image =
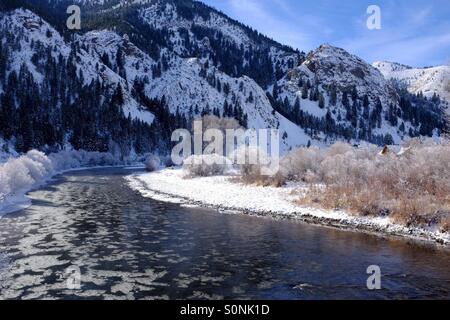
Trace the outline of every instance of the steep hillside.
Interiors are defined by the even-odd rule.
[[[405,85],[410,92],[414,94],[422,94],[428,98],[432,98],[436,95],[450,103],[450,66],[441,66],[426,68],[414,68],[396,63],[386,62],[376,62],[372,65],[379,70],[388,79],[393,79],[398,81]]]
[[[181,113],[191,120],[203,114],[212,114],[237,118],[243,126],[257,129],[270,128],[280,128],[281,134],[284,138],[282,148],[286,150],[293,146],[302,145],[308,143],[308,138],[302,129],[294,125],[288,125],[288,128],[280,127],[280,122],[287,123],[287,119],[274,111],[264,91],[254,80],[246,76],[234,78],[221,71],[216,67],[210,65],[210,60],[203,58],[184,58],[175,55],[166,61],[167,65],[158,64],[149,56],[133,45],[129,40],[119,37],[116,33],[108,31],[87,32],[76,41],[91,54],[105,63],[127,81],[127,85],[135,96],[142,94],[146,97],[158,100],[164,100],[172,114]],[[120,67],[116,65],[117,56],[121,56]]]
[[[104,86],[111,89],[115,89],[119,84],[124,87],[128,87],[123,78],[119,76],[112,70],[103,64],[99,57],[86,52],[86,47],[80,49],[75,53],[71,44],[66,42],[54,28],[35,14],[27,10],[17,10],[9,14],[4,15],[0,22],[0,27],[6,40],[5,47],[9,48],[8,53],[9,75],[12,72],[19,74],[24,67],[31,73],[37,85],[42,86],[46,80],[46,64],[49,60],[53,60],[74,58],[76,67],[75,73],[79,75],[82,73],[83,77],[83,81],[82,85],[87,85],[99,78]],[[124,114],[131,113],[132,117],[142,120],[147,123],[152,123],[153,119],[153,115],[146,111],[133,99],[129,93],[124,91],[125,105]],[[104,42],[106,49],[108,43]],[[14,36],[14,40],[10,39]]]
[[[278,109],[289,115],[291,119],[302,127],[307,128],[313,133],[320,135],[326,134],[330,139],[343,137],[356,140],[366,140],[380,144],[393,142],[397,143],[409,136],[422,135],[433,135],[446,126],[442,120],[442,105],[409,94],[386,79],[378,70],[359,58],[342,49],[327,45],[323,45],[316,50],[309,54],[301,65],[288,72],[284,78],[273,87],[271,95]]]
[[[132,131],[146,128],[145,138],[150,136],[150,126],[154,120],[154,115],[133,98],[125,80],[98,59],[79,46],[76,42],[68,43],[52,26],[30,11],[20,9],[1,14],[0,19],[0,62],[0,87],[1,97],[0,121],[3,138],[13,139],[17,151],[25,151],[33,147],[38,148],[59,149],[69,143],[75,147],[90,150],[108,150],[120,143],[122,151],[128,152],[134,149],[138,141],[141,146],[148,145],[141,137],[137,138]]]

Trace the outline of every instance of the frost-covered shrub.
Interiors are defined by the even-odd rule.
[[[339,176],[345,176],[346,172],[343,172],[343,168],[338,167],[338,163],[341,161],[352,161],[353,158],[367,157],[368,156],[365,152],[369,149],[356,149],[346,143],[338,142],[327,149],[323,150],[317,147],[303,148],[296,149],[287,154],[281,161],[281,174],[289,180],[308,182],[319,182],[328,177],[328,175]],[[332,170],[334,166],[336,169]]]
[[[336,142],[326,150],[325,151],[326,157],[333,157],[333,156],[346,154],[348,152],[352,152],[355,150],[350,144],[343,142]]]
[[[302,203],[316,204],[331,209],[344,209],[359,215],[368,215],[372,216],[389,215],[394,222],[409,226],[427,226],[435,224],[447,225],[450,214],[450,145],[447,141],[439,144],[429,141],[416,141],[410,142],[408,152],[398,155],[392,152],[385,155],[379,155],[379,149],[373,147],[357,148],[339,148],[340,152],[330,151],[325,151],[325,156],[316,169],[314,183],[323,186],[319,188],[311,188],[305,198],[301,199]]]
[[[103,153],[101,157],[101,160],[104,165],[108,165],[112,166],[113,165],[118,165],[122,163],[110,153]]]
[[[92,166],[90,167],[99,166],[112,166],[118,164],[118,162],[111,153],[95,152],[85,152],[85,151],[81,153],[82,157],[80,161],[82,166]]]
[[[15,193],[21,190],[31,187],[35,182],[31,176],[28,168],[25,163],[26,161],[24,156],[17,159],[10,159],[3,165],[1,169],[4,173],[4,176],[7,176],[5,180],[9,182],[9,187],[10,193]]]
[[[146,169],[148,172],[152,172],[156,171],[160,168],[161,162],[160,158],[154,155],[150,155],[152,156],[149,156],[145,163]]]
[[[7,176],[5,171],[4,171],[2,167],[0,167],[0,201],[1,201],[10,193],[9,182],[9,176]]]
[[[183,164],[183,169],[189,177],[203,177],[219,175],[223,175],[227,173],[231,170],[232,166],[232,162],[227,158],[216,154],[210,155],[194,155],[186,159]]]
[[[48,157],[42,152],[36,150],[32,150],[28,152],[27,152],[26,156],[30,159],[39,163],[42,165],[48,174],[52,173],[54,169],[53,164],[49,157]]]
[[[304,181],[308,181],[315,180],[322,161],[324,157],[324,152],[315,146],[310,148],[303,148],[297,149],[291,152],[284,157],[281,161],[281,172],[283,176],[290,180]]]
[[[20,158],[20,160],[24,166],[28,171],[28,173],[32,179],[36,182],[40,181],[51,175],[51,172],[47,171],[45,167],[44,167],[42,163],[35,161],[25,156]]]
[[[118,164],[118,162],[111,154],[98,152],[74,151],[63,151],[46,156],[44,153],[33,150],[18,158],[10,159],[0,167],[0,201],[2,201],[5,197],[22,193],[43,182],[57,172],[70,169],[77,168],[84,166],[101,166]]]
[[[17,158],[8,160],[4,165],[0,166],[0,193],[6,196],[19,193],[29,189],[35,185],[42,182],[52,176],[53,172],[53,165],[49,158],[42,153],[37,151],[31,151],[24,155]]]
[[[50,154],[49,156],[50,160],[51,160],[54,167],[55,171],[60,171],[69,169],[73,168],[77,168],[81,166],[81,158],[79,153],[75,151],[59,151],[61,152]]]
[[[60,171],[67,170],[75,168],[83,167],[106,166],[118,165],[122,162],[115,158],[111,153],[95,152],[89,152],[82,150],[78,151],[72,150],[65,150],[57,153],[50,154],[48,157],[53,165],[55,171]]]

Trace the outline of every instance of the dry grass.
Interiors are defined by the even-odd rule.
[[[365,149],[339,148],[343,152],[317,151],[322,154],[314,157],[322,160],[314,168],[306,171],[300,166],[299,178],[303,181],[322,184],[323,188],[311,187],[305,196],[300,199],[299,203],[317,206],[329,209],[343,209],[358,215],[367,216],[380,216],[389,215],[393,221],[408,226],[424,226],[439,225],[442,231],[448,231],[450,224],[450,145],[446,143],[440,145],[415,141],[410,144],[412,149],[400,157],[391,152],[387,155],[381,156],[375,150]],[[296,163],[305,163],[305,159],[299,159]]]
[[[286,177],[279,173],[275,175],[271,176],[261,174],[261,167],[258,165],[242,165],[241,168],[241,176],[240,181],[249,184],[255,184],[255,185],[268,187],[269,186],[278,187],[282,187],[287,181]]]
[[[287,182],[287,178],[281,171],[274,175],[262,174],[265,172],[262,168],[268,168],[269,164],[271,164],[273,160],[267,153],[258,147],[253,146],[247,147],[242,145],[232,156],[234,162],[239,169],[241,176],[240,178],[241,182],[248,184],[255,184],[261,186],[268,186],[281,187]]]

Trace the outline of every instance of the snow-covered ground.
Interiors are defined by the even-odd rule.
[[[303,186],[292,184],[282,188],[245,185],[237,182],[236,177],[228,176],[221,176],[187,179],[182,169],[166,169],[158,172],[138,174],[134,174],[127,177],[130,187],[140,192],[142,196],[162,201],[210,207],[228,211],[238,211],[248,214],[278,218],[292,219],[342,228],[358,229],[362,231],[388,234],[430,240],[446,244],[450,243],[450,235],[441,233],[436,230],[429,230],[414,228],[407,228],[390,222],[389,217],[370,218],[356,217],[341,211],[328,211],[302,207],[295,203]]]

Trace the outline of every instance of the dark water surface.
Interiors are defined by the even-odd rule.
[[[375,236],[292,222],[221,213],[212,210],[188,208],[143,198],[127,186],[123,177],[132,171],[122,169],[104,169],[68,173],[61,176],[47,188],[30,193],[34,203],[31,208],[0,218],[0,298],[5,299],[99,299],[179,299],[183,298],[194,299],[226,298],[231,299],[323,299],[450,298],[450,250],[401,239],[386,239]],[[382,291],[369,291],[366,286],[367,269],[371,264],[380,266],[382,273]],[[70,290],[67,285],[68,271],[71,267],[81,272],[80,289]]]

